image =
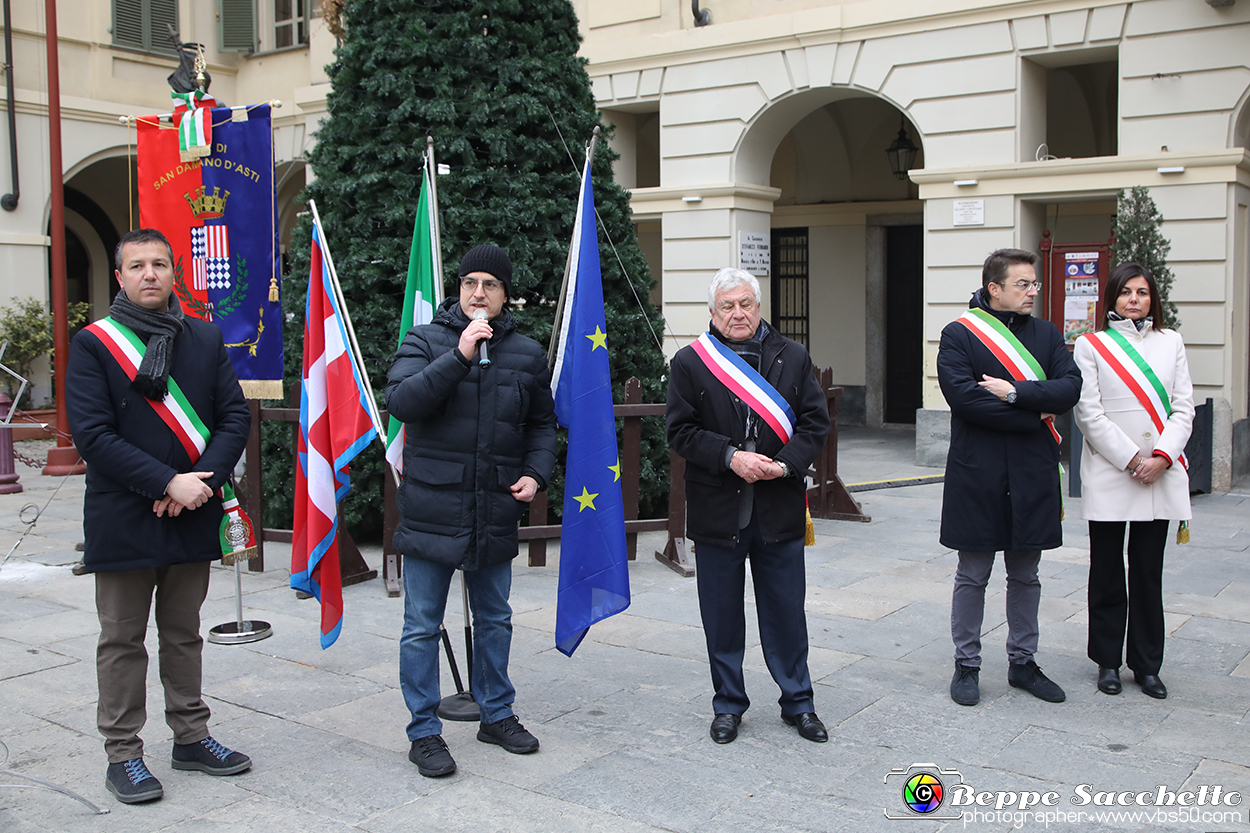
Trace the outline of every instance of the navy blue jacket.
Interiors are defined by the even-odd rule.
[[[743,481],[725,462],[728,447],[743,448],[746,438],[746,405],[709,371],[692,347],[686,346],[677,352],[671,363],[666,410],[667,435],[670,447],[686,461],[687,532],[691,540],[722,544],[738,542],[738,512]],[[766,425],[762,426],[755,452],[786,463],[793,473],[787,477],[753,483],[753,501],[762,536],[770,544],[804,536],[806,511],[804,474],[824,446],[830,427],[827,401],[813,373],[811,357],[802,345],[770,329],[762,343],[761,374],[790,405],[798,421],[790,441],[785,443]]]
[[[518,554],[518,522],[530,505],[514,499],[509,487],[526,474],[534,478],[543,490],[550,477],[556,460],[556,424],[546,353],[537,342],[516,332],[514,319],[506,309],[490,323],[493,331],[489,343],[491,366],[484,369],[464,358],[457,348],[461,333],[469,322],[454,297],[443,301],[432,323],[411,328],[393,359],[385,394],[388,412],[405,423],[404,474],[397,499],[400,521],[394,535],[394,546],[401,554],[469,570],[506,562]]]
[[[187,316],[184,329],[173,341],[170,372],[209,431],[210,440],[194,466],[180,442],[143,396],[130,388],[130,380],[97,335],[85,329],[77,334],[70,345],[65,393],[70,432],[87,466],[84,503],[85,565],[92,572],[121,571],[220,559],[219,527],[222,516],[221,500],[215,496],[195,510],[184,509],[177,517],[157,517],[151,509],[175,474],[196,471],[214,472],[206,483],[215,491],[226,481],[244,449],[250,425],[248,407],[217,326]]]
[[[1015,335],[1043,369],[1046,380],[1013,382],[1019,398],[1010,405],[978,385],[983,375],[1012,380],[1002,364],[961,322],[951,322],[942,331],[937,363],[939,384],[951,410],[951,437],[944,483],[940,543],[947,548],[975,552],[1052,549],[1062,545],[1059,446],[1040,417],[1041,413],[1063,414],[1078,402],[1083,380],[1055,324],[1031,316],[994,310],[983,299],[984,290],[976,292],[969,307],[979,307],[996,316]]]

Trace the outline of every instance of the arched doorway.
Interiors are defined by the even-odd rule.
[[[787,97],[760,115],[741,142],[736,169],[740,177],[781,190],[772,212],[772,269],[769,278],[770,324],[807,345],[817,365],[833,367],[835,383],[845,388],[840,407],[843,422],[874,425],[915,422],[915,411],[922,406],[923,362],[923,210],[916,185],[894,174],[886,151],[902,132],[918,150],[909,168],[923,167],[922,137],[900,109],[884,99],[849,88],[823,88]]]

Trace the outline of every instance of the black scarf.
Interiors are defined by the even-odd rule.
[[[151,310],[133,303],[121,289],[110,306],[110,317],[133,330],[141,336],[148,336],[147,346],[135,379],[130,386],[149,400],[159,401],[166,397],[173,339],[184,330],[184,314],[177,299],[171,293],[168,311]]]

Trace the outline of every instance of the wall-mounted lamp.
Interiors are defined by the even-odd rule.
[[[907,179],[907,174],[917,154],[918,148],[907,136],[905,122],[900,114],[900,129],[898,135],[886,151],[889,159],[892,172],[897,179],[902,180]]]
[[[956,180],[952,183],[957,187],[969,187],[978,185],[978,179],[966,179],[964,180]]]
[[[685,203],[701,203],[703,199],[702,196],[684,196],[681,200]]]
[[[1234,5],[1235,0],[1206,0],[1207,4],[1213,7],[1229,7]]]
[[[691,4],[694,21],[696,27],[701,27],[709,25],[711,21],[710,16],[710,11],[705,9],[703,10],[700,9],[699,0],[692,0]]]
[[[1185,172],[1185,167],[1181,166],[1175,166],[1173,167],[1160,167],[1156,169],[1159,174],[1181,174]]]

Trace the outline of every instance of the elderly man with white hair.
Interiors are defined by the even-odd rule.
[[[809,741],[826,742],[829,734],[815,713],[811,680],[807,664],[808,642],[804,604],[805,473],[824,445],[830,426],[826,399],[813,374],[811,358],[805,348],[761,321],[761,292],[756,278],[737,268],[717,271],[709,288],[710,329],[672,358],[666,416],[669,445],[685,459],[688,535],[696,544],[698,591],[714,689],[711,737],[717,744],[733,742],[749,702],[742,669],[745,638],[744,589],[746,560],[750,558],[763,653],[768,669],[781,690],[781,719]]]

